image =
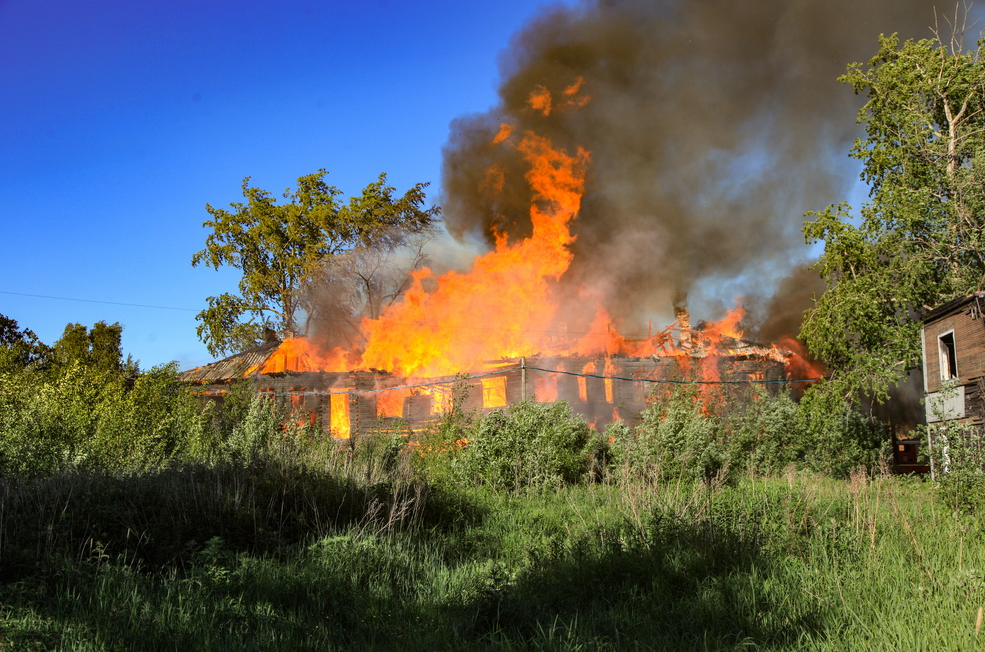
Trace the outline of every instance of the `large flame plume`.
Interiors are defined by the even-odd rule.
[[[323,351],[306,340],[287,340],[261,371],[378,369],[405,375],[439,375],[473,371],[485,361],[536,355],[651,355],[703,357],[710,375],[715,353],[740,334],[739,320],[759,324],[771,315],[784,315],[785,327],[767,322],[759,332],[772,338],[793,334],[810,297],[801,274],[789,292],[780,283],[809,257],[799,233],[803,212],[842,198],[850,180],[839,163],[853,134],[854,96],[834,81],[847,62],[868,57],[880,31],[922,36],[934,17],[930,0],[909,2],[834,0],[827,3],[782,0],[682,2],[678,0],[601,0],[548,9],[518,35],[503,58],[500,103],[489,112],[456,120],[445,152],[442,205],[451,234],[486,238],[489,247],[467,271],[418,270],[405,296],[376,319],[362,321],[359,345]],[[668,309],[684,297],[703,314],[724,309],[739,294],[754,314],[733,310],[719,322],[694,331],[682,323],[678,342],[666,331],[624,334],[621,325],[672,322]],[[538,397],[557,393],[547,385],[537,388]]]

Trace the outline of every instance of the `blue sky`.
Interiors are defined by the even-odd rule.
[[[0,266],[0,311],[51,344],[68,323],[121,322],[124,348],[146,368],[176,359],[182,369],[212,360],[195,334],[195,314],[205,306],[206,296],[235,290],[236,274],[191,267],[189,258],[204,245],[207,202],[220,207],[238,199],[241,180],[250,175],[255,185],[278,194],[300,175],[327,168],[330,182],[351,195],[385,171],[400,193],[420,180],[432,182],[430,197],[437,199],[442,146],[454,117],[487,110],[496,102],[497,54],[508,47],[510,37],[548,2],[505,0],[495,3],[365,1],[361,2],[173,0],[167,3],[110,1],[0,0],[0,218],[4,243]]]

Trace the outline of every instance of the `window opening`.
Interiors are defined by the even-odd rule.
[[[481,380],[483,395],[483,407],[487,408],[502,407],[506,405],[506,379],[503,375],[502,377],[485,378]]]
[[[941,380],[949,380],[958,378],[956,366],[956,354],[954,336],[953,330],[939,336],[939,352]]]

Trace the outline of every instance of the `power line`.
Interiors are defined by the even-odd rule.
[[[119,302],[86,299],[35,294],[7,291],[0,290],[0,294],[57,300],[91,303],[144,308],[183,311],[196,311],[195,309],[169,306],[165,306]]]
[[[267,396],[281,397],[290,396],[370,394],[376,393],[444,385],[453,385],[475,379],[500,375],[525,369],[541,372],[587,378],[638,383],[681,385],[758,385],[812,383],[828,379],[824,376],[812,378],[765,380],[752,379],[707,381],[708,380],[635,378],[589,374],[528,366],[523,364],[514,367],[448,380],[433,381],[414,384],[368,389],[347,389],[339,391],[326,390],[280,391],[261,392]],[[213,392],[206,390],[204,394],[208,395]]]

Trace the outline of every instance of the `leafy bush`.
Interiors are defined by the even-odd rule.
[[[526,487],[548,487],[574,483],[581,480],[589,470],[591,454],[598,448],[598,435],[563,401],[547,404],[526,400],[507,410],[497,410],[486,415],[480,422],[457,459],[454,468],[457,479],[465,483],[483,483],[499,489],[517,490]]]
[[[223,453],[227,456],[248,461],[256,460],[267,450],[280,427],[285,415],[279,413],[274,402],[255,392],[249,403],[248,408],[243,418],[234,423],[229,436],[223,443]]]
[[[468,385],[460,382],[455,388],[451,409],[444,413],[438,421],[414,441],[411,464],[415,473],[431,485],[448,487],[455,484],[456,478],[455,468],[475,425],[475,414],[464,410],[464,405],[469,393]]]
[[[727,465],[727,450],[723,438],[723,430],[719,421],[708,414],[697,385],[683,385],[661,396],[654,395],[650,405],[641,415],[641,424],[636,428],[635,438],[624,437],[613,443],[614,462],[622,468],[623,472],[665,479],[678,478],[699,479],[712,477]]]
[[[853,470],[859,467],[870,469],[877,468],[886,434],[885,427],[873,418],[862,414],[838,395],[822,386],[806,392],[798,405],[796,429],[803,442],[804,453],[803,466],[807,469],[841,478],[848,477]]]
[[[95,373],[81,366],[71,366],[53,375],[29,369],[0,374],[0,471],[6,475],[35,475],[87,465],[89,456],[89,445],[97,427],[102,407],[113,403],[122,390],[122,379]]]
[[[760,386],[717,388],[711,390],[706,386],[682,385],[670,391],[654,395],[634,432],[626,425],[616,425],[608,433],[611,443],[614,471],[624,476],[668,480],[672,479],[707,480],[720,475],[731,481],[746,470],[763,475],[775,475],[792,464],[838,477],[846,477],[859,466],[876,467],[883,442],[883,428],[875,421],[866,417],[829,392],[808,391],[798,405],[787,393],[772,394]]]
[[[70,469],[137,470],[156,468],[187,454],[190,442],[204,436],[205,422],[197,400],[177,378],[176,369],[171,365],[153,369],[128,382],[122,375],[76,364],[44,372],[28,368],[0,374],[0,473],[7,475],[42,475]]]
[[[780,473],[790,465],[802,458],[804,451],[797,424],[798,406],[787,392],[771,394],[761,386],[754,386],[740,394],[742,401],[735,400],[723,417],[728,432],[727,455],[731,468],[738,470],[747,469],[762,475],[774,475]]]
[[[102,469],[135,470],[160,468],[173,459],[187,458],[194,442],[204,439],[207,424],[198,401],[178,378],[176,366],[172,363],[141,374],[134,379],[131,388],[120,386],[114,394],[106,396],[99,406],[99,417],[93,438],[86,446],[91,465]]]
[[[950,507],[961,512],[974,513],[985,504],[985,448],[983,444],[981,427],[976,428],[953,423],[934,424],[930,437],[933,441],[932,460],[936,470],[937,492],[941,500]]]

